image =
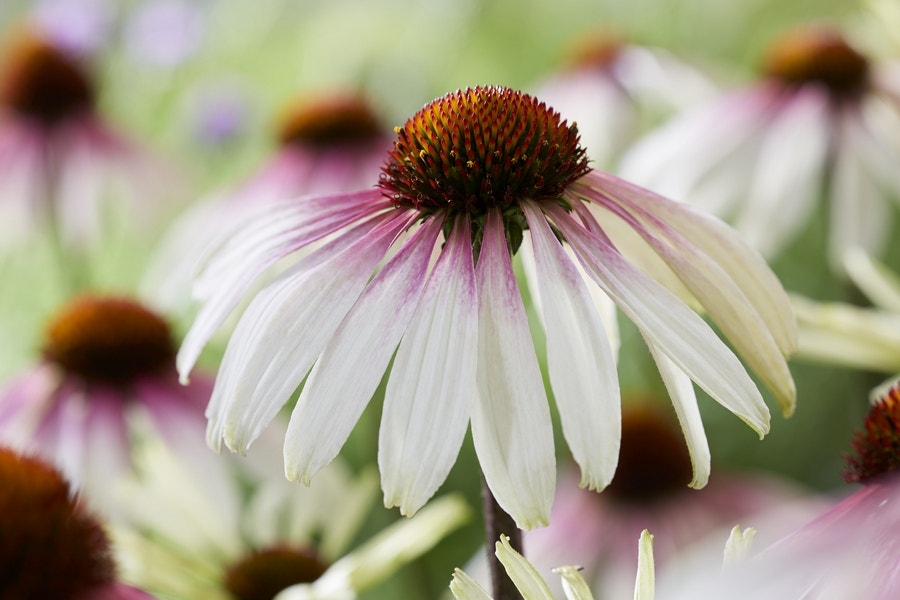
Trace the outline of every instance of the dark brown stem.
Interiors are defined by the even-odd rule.
[[[499,561],[494,552],[495,545],[501,534],[508,536],[511,546],[518,552],[522,553],[522,535],[514,521],[497,503],[484,478],[482,478],[482,492],[485,522],[488,562],[490,570],[492,586],[492,595],[494,600],[522,600],[522,596],[508,576],[503,566]]]

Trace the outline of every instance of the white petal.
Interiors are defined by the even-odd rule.
[[[454,572],[450,585],[450,590],[456,600],[492,600],[489,594],[483,588],[464,572],[457,568]]]
[[[512,547],[506,535],[500,535],[500,541],[495,543],[495,553],[523,598],[530,600],[553,600],[553,597],[546,583],[532,565],[518,552]]]
[[[879,254],[885,247],[892,218],[887,203],[876,182],[864,169],[860,157],[849,144],[839,144],[835,152],[830,193],[831,225],[828,242],[829,248],[829,258],[834,269],[840,272],[843,267],[843,257],[850,248],[859,247],[868,253]],[[850,124],[846,123],[842,133],[847,137],[853,135]]]
[[[703,320],[663,287],[636,269],[604,241],[581,228],[561,208],[547,207],[554,221],[572,246],[585,268],[638,327],[646,337],[656,343],[658,347],[713,398],[741,418],[762,437],[769,429],[769,413],[758,390],[734,354],[728,349]]]
[[[634,596],[634,600],[654,600],[655,596],[655,570],[652,541],[654,537],[645,529],[641,534],[639,541],[638,564],[635,586]]]
[[[703,488],[707,484],[711,469],[711,456],[693,385],[689,377],[682,371],[649,340],[645,340],[654,359],[669,394],[687,444],[692,466],[693,477],[689,486],[698,489]]]
[[[292,205],[282,205],[249,224],[250,229],[228,239],[226,243],[209,261],[195,284],[195,293],[205,301],[184,339],[176,361],[181,378],[184,382],[206,343],[234,309],[242,295],[264,270],[286,255],[373,212],[372,195],[378,192],[363,194],[331,196],[320,198],[325,205],[315,219],[310,219],[306,205],[301,209]],[[335,201],[337,208],[332,210],[326,208],[328,200]],[[346,208],[349,200],[358,203],[352,208]]]
[[[444,481],[455,461],[465,435],[476,390],[475,379],[477,344],[478,309],[470,227],[461,217],[456,223],[428,282],[413,319],[399,346],[387,386],[379,437],[378,459],[386,507],[399,506],[402,514],[411,516],[430,498]]]
[[[731,531],[725,546],[723,564],[726,568],[737,563],[741,562],[747,558],[757,531],[752,528],[741,529],[740,525],[735,525]]]
[[[633,205],[628,207],[635,212],[622,215],[669,266],[698,300],[745,360],[775,395],[785,416],[792,415],[796,402],[796,389],[784,356],[760,315],[731,276],[721,268],[714,258],[641,207]],[[618,201],[614,196],[608,195],[609,200]]]
[[[845,253],[843,262],[848,276],[852,281],[876,307],[900,314],[900,276],[882,263],[874,259],[860,248],[852,248]]]
[[[639,206],[688,239],[709,256],[715,258],[720,267],[729,275],[760,314],[785,356],[793,355],[797,347],[796,323],[787,294],[779,281],[760,254],[739,237],[733,229],[720,220],[689,205],[675,202],[613,176],[594,170],[584,179],[601,191],[610,190],[621,200]]]
[[[207,413],[209,420],[208,438],[216,445],[220,434],[231,449],[243,452],[280,409],[303,380],[316,358],[360,294],[395,237],[408,223],[407,219],[398,216],[391,218],[377,218],[372,221],[378,225],[334,257],[310,270],[297,266],[290,269],[261,291],[250,305],[238,325],[226,350]]]
[[[674,119],[636,144],[623,158],[618,172],[627,180],[633,181],[680,201],[687,201],[719,214],[725,214],[744,188],[741,180],[746,178],[757,150],[757,135],[761,125],[767,119],[773,103],[773,97],[768,90],[762,89],[747,93],[743,92],[709,103]]]
[[[286,476],[290,479],[308,482],[312,475],[336,456],[381,380],[400,339],[415,311],[426,277],[429,260],[442,224],[440,220],[431,220],[417,231],[371,282],[335,332],[310,374],[292,415],[284,446]]]
[[[601,490],[611,481],[617,464],[621,430],[620,394],[615,361],[601,321],[580,275],[549,227],[544,216],[529,202],[523,208],[529,224],[537,268],[535,284],[539,291],[547,339],[547,360],[550,380],[560,414],[564,434],[572,453],[582,472],[581,486]]]
[[[776,256],[805,227],[819,199],[824,179],[825,163],[829,149],[831,124],[829,99],[826,93],[812,86],[797,91],[765,127],[764,134],[747,192],[733,221],[737,230],[743,234],[749,243],[767,257]]]
[[[547,524],[555,486],[555,460],[549,409],[524,307],[513,272],[499,215],[491,212],[486,221],[483,241],[476,271],[480,304],[478,330],[478,395],[472,413],[472,430],[474,445],[488,485],[500,506],[513,517],[520,528],[527,529]]]

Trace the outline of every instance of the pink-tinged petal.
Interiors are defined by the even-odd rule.
[[[485,478],[499,505],[514,518],[520,528],[527,529],[548,524],[555,486],[555,461],[550,414],[542,379],[523,303],[513,271],[499,214],[490,212],[486,221],[482,246],[476,269],[479,298],[477,396],[472,415],[472,432],[474,444]]]
[[[241,297],[261,273],[288,254],[306,246],[382,208],[378,192],[370,191],[363,193],[338,195],[302,200],[295,204],[285,204],[264,213],[258,220],[251,222],[250,228],[228,238],[218,252],[205,266],[197,282],[197,292],[205,301],[183,342],[177,358],[178,369],[183,381],[187,380],[188,375],[206,343],[237,305]],[[323,211],[314,219],[309,219],[309,211],[320,207]]]
[[[545,83],[537,95],[570,123],[577,123],[580,138],[593,165],[610,166],[614,157],[620,153],[624,144],[634,137],[636,111],[633,100],[613,77],[600,69],[588,68],[566,73]]]
[[[213,381],[207,377],[200,376],[194,378],[188,386],[181,386],[174,377],[144,377],[134,383],[134,399],[142,414],[133,416],[145,419],[149,425],[150,433],[163,441],[171,452],[199,484],[221,503],[221,513],[237,518],[239,507],[232,491],[231,474],[223,468],[223,458],[213,453],[205,443],[206,420],[203,413],[205,405],[212,393]]]
[[[793,355],[797,347],[797,334],[796,323],[787,294],[782,286],[761,255],[751,247],[730,227],[718,219],[686,204],[678,203],[613,176],[597,171],[592,171],[582,180],[597,189],[610,192],[625,206],[640,207],[683,236],[716,261],[738,286],[751,303],[757,310],[785,356]]]
[[[618,171],[622,177],[681,201],[689,201],[717,214],[726,214],[744,191],[741,179],[746,180],[758,148],[758,135],[779,100],[774,90],[763,87],[716,100],[674,119],[636,144],[623,158]]]
[[[829,202],[831,228],[828,239],[829,259],[836,272],[842,272],[844,255],[852,248],[861,248],[868,253],[880,254],[888,240],[889,227],[892,219],[887,201],[877,183],[865,169],[860,156],[854,149],[852,143],[854,125],[845,121],[840,134],[850,143],[837,145],[834,156]]]
[[[90,391],[89,408],[84,431],[84,464],[82,480],[82,487],[104,512],[109,516],[117,516],[121,511],[121,507],[116,500],[115,491],[118,479],[129,470],[131,463],[130,446],[122,394],[110,388],[99,387]]]
[[[138,588],[118,582],[112,582],[92,589],[84,595],[80,596],[80,600],[154,600],[154,596]]]
[[[442,220],[432,219],[423,224],[376,276],[344,319],[315,364],[293,411],[284,445],[285,471],[288,478],[308,483],[312,476],[335,457],[375,391],[413,314],[425,283],[430,258],[442,225]]]
[[[570,247],[564,246],[563,248],[571,263],[587,286],[587,290],[599,315],[610,346],[612,350],[613,359],[617,361],[621,340],[617,317],[617,309],[614,302],[596,285],[578,261]],[[524,241],[514,258],[514,266],[517,260],[523,271],[529,294],[529,299],[539,318],[543,320],[543,311],[539,292],[536,284],[537,278],[535,261],[530,231],[525,230],[524,235]],[[542,326],[547,326],[542,320]]]
[[[476,392],[478,305],[470,228],[466,218],[459,216],[429,279],[409,327],[400,343],[387,386],[380,430],[378,457],[385,507],[399,506],[402,514],[412,516],[435,492],[444,481],[455,461],[464,438]]]
[[[109,216],[109,212],[115,213],[107,201],[108,164],[104,164],[103,158],[86,145],[81,137],[83,132],[72,130],[65,135],[58,133],[56,139],[54,160],[52,167],[55,171],[54,203],[55,215],[60,228],[60,234],[65,238],[67,243],[77,246],[88,246],[102,235],[104,222]]]
[[[37,223],[48,216],[46,203],[37,201],[43,195],[46,184],[42,136],[29,128],[7,122],[0,125],[0,168],[4,174],[0,181],[0,248],[9,248],[28,238],[37,227]]]
[[[613,204],[620,200],[611,194],[606,194],[610,207],[643,238],[666,263],[699,301],[723,332],[762,380],[774,393],[786,417],[792,414],[796,403],[796,389],[784,356],[761,316],[729,274],[722,269],[714,258],[649,212],[633,204],[629,206],[631,213]]]
[[[900,105],[886,102],[883,98],[869,97],[864,100],[857,113],[848,109],[843,118],[847,120],[849,133],[847,141],[859,156],[864,167],[891,198],[900,201],[900,179],[896,175],[896,165],[900,163],[900,148],[897,141],[900,137]]]
[[[208,440],[216,445],[220,434],[230,449],[243,453],[269,421],[273,418],[306,376],[313,363],[359,296],[397,235],[410,224],[409,214],[393,213],[373,218],[368,232],[349,231],[345,236],[353,235],[353,242],[339,253],[310,269],[303,263],[291,267],[257,295],[241,319],[227,347],[207,414],[209,419]]]
[[[762,437],[769,430],[769,412],[757,388],[737,358],[702,319],[667,290],[628,263],[619,253],[600,238],[584,230],[561,208],[550,206],[546,210],[576,253],[586,270],[649,339],[694,381],[717,401],[741,418]]]
[[[692,465],[693,478],[689,486],[698,489],[705,487],[708,481],[711,469],[711,456],[693,385],[689,377],[682,371],[651,341],[644,338],[657,366],[670,397],[686,441]]]
[[[42,363],[11,382],[0,398],[0,442],[13,443],[15,439],[20,442],[33,434],[44,414],[50,407],[55,393],[60,384],[60,375],[56,367]]]
[[[81,488],[84,482],[85,448],[87,434],[86,427],[89,408],[82,382],[75,384],[68,381],[62,385],[57,393],[53,404],[48,410],[34,434],[28,446],[58,466],[75,488]]]
[[[540,305],[547,338],[547,361],[550,380],[562,422],[563,432],[574,457],[582,472],[581,486],[599,490],[610,484],[616,468],[621,434],[620,394],[615,361],[600,316],[595,308],[582,278],[548,225],[545,218],[533,204],[525,203],[523,207],[530,229],[537,270],[535,283],[541,299]]]
[[[830,144],[831,117],[829,96],[815,86],[808,86],[796,92],[766,126],[746,198],[741,204],[741,209],[733,220],[736,228],[754,248],[767,257],[776,256],[806,224],[818,201],[823,182],[823,172]]]

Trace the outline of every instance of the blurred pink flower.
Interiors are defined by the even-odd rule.
[[[193,206],[175,222],[159,245],[142,283],[143,296],[154,299],[157,305],[172,310],[184,309],[190,299],[190,282],[202,259],[215,246],[226,241],[245,225],[251,214],[269,209],[272,204],[289,198],[354,190],[371,184],[377,177],[385,153],[390,147],[390,138],[366,100],[357,94],[332,92],[300,99],[285,112],[277,132],[279,147],[249,179],[234,190],[222,192]]]
[[[824,503],[810,496],[797,486],[771,476],[719,472],[712,475],[706,488],[696,490],[686,487],[691,477],[691,461],[676,422],[657,407],[634,406],[624,412],[621,450],[616,475],[605,491],[599,495],[577,488],[577,476],[571,469],[562,474],[549,526],[524,534],[524,547],[529,560],[551,583],[557,580],[548,576],[552,569],[561,565],[578,565],[584,568],[582,573],[601,598],[618,598],[627,595],[634,583],[637,556],[633,551],[634,542],[645,529],[654,532],[654,552],[657,564],[665,567],[671,559],[698,539],[740,523],[753,523],[753,517],[767,511],[782,510],[781,520],[815,514]]]
[[[756,83],[684,114],[642,140],[623,158],[622,176],[675,199],[689,202],[732,221],[740,232],[768,258],[777,255],[801,233],[816,212],[820,196],[827,195],[830,216],[829,251],[832,266],[839,272],[846,249],[857,246],[876,253],[885,247],[891,224],[888,199],[900,200],[900,178],[896,178],[896,164],[900,163],[900,63],[874,64],[834,30],[823,27],[801,27],[776,40],[765,56],[762,78]]]
[[[43,229],[57,237],[64,248],[81,250],[105,234],[112,225],[134,227],[135,223],[143,226],[162,212],[159,201],[173,184],[173,173],[159,161],[108,125],[95,111],[97,92],[84,62],[36,32],[24,29],[15,32],[7,41],[0,78],[0,187],[0,249],[12,247]]]
[[[560,112],[562,117],[577,124],[585,147],[595,167],[608,169],[614,166],[625,149],[649,126],[677,111],[688,109],[713,96],[717,90],[701,72],[662,48],[640,46],[608,32],[592,32],[574,45],[567,65],[538,85],[537,95]]]
[[[163,438],[180,456],[193,462],[201,474],[206,470],[203,465],[218,459],[203,443],[205,426],[203,411],[212,391],[212,380],[201,375],[187,388],[178,383],[174,364],[175,351],[169,327],[162,318],[129,298],[87,295],[76,298],[62,308],[48,323],[39,363],[10,383],[0,394],[0,442],[36,453],[57,464],[74,484],[102,508],[112,510],[112,482],[131,465],[131,447],[141,427]]]

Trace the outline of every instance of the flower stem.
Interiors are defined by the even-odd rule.
[[[513,548],[519,553],[523,553],[522,546],[522,535],[511,516],[506,513],[498,504],[487,484],[486,480],[482,476],[482,490],[487,546],[487,555],[491,577],[492,587],[492,596],[494,600],[523,600],[521,595],[512,581],[507,574],[505,569],[493,551],[494,546],[499,539],[501,534],[507,535]]]

